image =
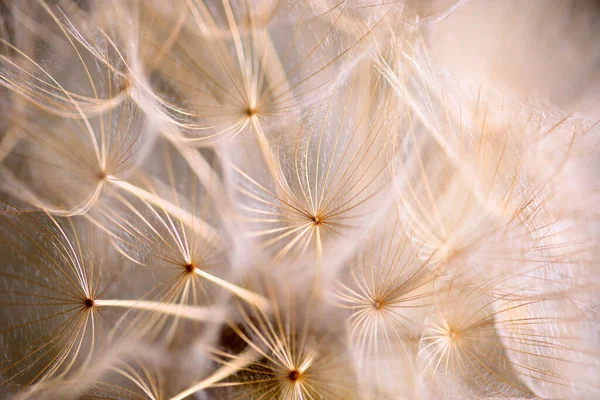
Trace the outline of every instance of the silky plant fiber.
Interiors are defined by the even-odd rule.
[[[117,400],[303,400],[600,399],[600,24],[600,2],[591,0],[5,0],[0,3],[0,398],[20,400],[110,399]]]

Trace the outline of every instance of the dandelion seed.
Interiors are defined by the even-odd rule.
[[[66,376],[77,366],[84,367],[89,364],[97,342],[101,338],[100,317],[96,301],[106,291],[106,284],[101,277],[109,272],[99,270],[95,264],[106,256],[98,253],[83,248],[75,225],[71,222],[63,225],[52,219],[47,220],[6,207],[2,214],[2,237],[3,253],[13,253],[22,263],[12,270],[2,270],[3,286],[2,295],[4,308],[11,311],[22,310],[4,321],[1,334],[6,338],[19,334],[28,341],[8,365],[3,365],[4,384],[18,380],[23,382],[26,387],[51,379],[59,379]]]
[[[289,399],[299,399],[324,397],[334,399],[359,398],[354,375],[347,363],[346,355],[340,346],[342,341],[334,332],[321,330],[319,320],[315,318],[314,299],[308,299],[308,309],[304,311],[298,309],[294,294],[289,293],[285,294],[267,284],[267,291],[271,302],[272,316],[255,307],[249,307],[243,303],[239,304],[240,322],[232,322],[231,327],[245,343],[254,356],[249,358],[230,353],[220,349],[213,349],[214,360],[225,366],[240,365],[228,375],[206,387],[212,387],[218,390],[225,391],[230,398],[244,398],[256,396],[268,399],[284,398]]]
[[[424,327],[425,319],[434,305],[434,277],[425,264],[418,259],[416,249],[412,248],[409,238],[403,231],[398,219],[392,217],[374,234],[350,266],[349,275],[339,282],[337,298],[340,306],[350,311],[349,323],[353,347],[356,348],[359,367],[365,383],[379,391],[379,396],[391,396],[399,390],[406,392],[414,391],[415,376],[414,349]]]
[[[426,384],[440,382],[444,391],[463,396],[546,396],[551,392],[555,394],[562,393],[567,397],[579,391],[594,390],[583,384],[577,385],[578,389],[573,389],[572,380],[577,378],[568,375],[568,367],[560,368],[572,363],[584,353],[584,343],[579,341],[575,332],[585,333],[585,318],[569,313],[567,304],[541,298],[521,298],[507,294],[501,297],[490,296],[485,287],[472,287],[448,286],[440,292],[441,297],[436,303],[436,310],[423,334],[420,353],[421,366]]]
[[[324,250],[337,240],[350,240],[360,225],[364,228],[375,223],[370,213],[379,201],[386,202],[387,165],[385,157],[386,141],[393,128],[386,123],[386,93],[375,75],[361,87],[360,78],[355,77],[350,81],[348,89],[341,98],[333,97],[319,109],[314,112],[313,118],[305,121],[292,144],[288,146],[286,137],[282,135],[275,150],[277,173],[270,179],[258,178],[241,166],[233,167],[240,182],[238,187],[240,207],[252,230],[248,236],[257,239],[267,249],[271,251],[276,262],[286,259],[296,259],[310,251],[318,259],[322,258]],[[341,120],[334,118],[333,103],[344,116]],[[337,103],[344,100],[343,105]]]
[[[154,66],[160,79],[168,83],[179,96],[160,93],[158,101],[168,110],[176,125],[189,134],[186,141],[203,142],[235,136],[250,128],[254,129],[260,140],[265,141],[264,128],[283,119],[284,125],[291,123],[318,101],[322,94],[327,94],[340,69],[365,50],[373,31],[385,16],[370,24],[364,23],[343,35],[336,35],[337,26],[346,13],[346,6],[341,4],[319,14],[312,13],[306,4],[290,2],[246,2],[234,3],[226,0],[217,5],[200,1],[189,1],[187,9],[176,10],[175,20],[192,20],[184,29],[172,30],[168,44],[150,43],[155,53]],[[199,43],[211,51],[205,55],[191,50]],[[149,90],[149,95],[158,96]]]
[[[138,110],[131,103],[125,102],[119,110],[111,111],[95,120],[85,119],[84,121],[58,120],[54,117],[39,115],[37,121],[28,121],[18,128],[21,143],[16,147],[0,170],[3,177],[2,189],[17,198],[59,216],[70,216],[83,214],[90,210],[99,200],[110,176],[122,176],[133,163],[140,122]],[[8,166],[25,164],[29,171],[28,175],[14,173],[19,170]]]

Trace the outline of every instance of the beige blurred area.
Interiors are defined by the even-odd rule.
[[[575,112],[592,119],[600,119],[600,102],[598,96],[600,89],[600,1],[594,0],[462,0],[428,0],[414,3],[420,14],[425,16],[438,14],[443,18],[425,27],[427,41],[433,59],[447,68],[458,78],[471,79],[484,86],[491,85],[518,101],[524,99],[561,108],[567,112]]]

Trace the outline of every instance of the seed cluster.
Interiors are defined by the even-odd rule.
[[[208,399],[600,399],[598,264],[600,140],[596,100],[581,82],[594,87],[595,73],[584,74],[600,55],[600,47],[587,43],[588,22],[569,6],[546,1],[212,0],[8,0],[0,4],[0,398],[21,399],[136,399],[159,400]],[[568,65],[570,80],[559,72],[563,55]],[[530,45],[526,32],[535,32],[535,45]],[[577,5],[593,14],[593,5]]]

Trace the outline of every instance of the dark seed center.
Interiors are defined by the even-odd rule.
[[[187,273],[193,273],[196,268],[196,266],[192,263],[188,263],[190,264],[186,264],[184,267]]]
[[[293,370],[289,372],[288,376],[289,380],[293,381],[297,381],[300,377],[300,372],[297,370]]]
[[[94,307],[95,303],[95,301],[94,300],[90,298],[86,298],[84,301],[84,304],[85,308],[90,308]]]

